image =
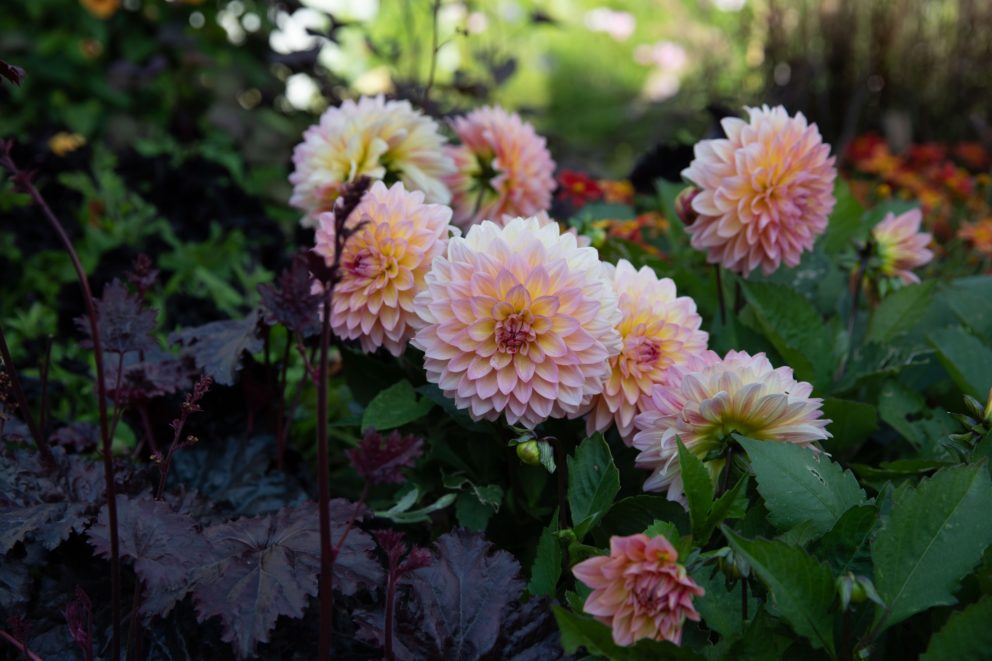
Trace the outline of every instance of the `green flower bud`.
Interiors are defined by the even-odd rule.
[[[529,440],[516,445],[516,453],[519,459],[524,463],[530,465],[539,465],[541,456],[540,449],[537,441],[533,440]]]

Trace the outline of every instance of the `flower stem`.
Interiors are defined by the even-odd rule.
[[[109,431],[106,390],[102,344],[99,331],[97,313],[86,273],[66,231],[31,180],[30,175],[19,170],[10,155],[11,142],[5,142],[0,149],[0,164],[11,173],[18,187],[28,194],[41,211],[66,250],[78,278],[89,321],[95,362],[98,402],[98,409],[105,477],[111,552],[111,602],[112,636],[110,655],[112,661],[120,661],[120,570],[119,536],[112,449],[112,441]]]
[[[34,417],[31,415],[26,396],[13,362],[2,328],[0,328],[0,356],[11,383],[17,404],[19,416],[28,427],[34,441],[45,465],[50,467],[54,465],[54,458],[50,446],[38,426]]]
[[[322,305],[322,325],[317,388],[317,417],[319,512],[320,555],[319,598],[320,603],[319,656],[320,661],[325,661],[331,658],[333,615],[332,575],[333,571],[333,554],[330,525],[330,510],[328,423],[327,391],[328,351],[330,340],[330,321],[332,289],[328,283],[325,287]]]
[[[721,268],[719,264],[715,264],[714,267],[716,282],[717,295],[720,313],[720,319],[722,324],[726,324],[727,320],[726,306],[722,278]]]

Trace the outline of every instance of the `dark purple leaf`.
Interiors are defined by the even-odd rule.
[[[30,583],[29,567],[24,562],[7,557],[0,557],[0,611],[10,610],[19,605],[27,602],[29,597],[28,590]]]
[[[382,568],[373,555],[375,544],[370,536],[362,530],[352,527],[335,560],[334,571],[334,589],[346,595],[353,595],[361,588],[372,590],[380,586],[384,581]],[[356,517],[355,525],[368,516],[368,510],[344,499],[334,499],[330,502],[332,543],[336,547],[344,532],[351,517]]]
[[[372,428],[365,433],[357,447],[346,452],[351,464],[359,475],[373,484],[402,483],[405,478],[400,470],[412,467],[422,453],[423,439],[413,435],[402,436],[398,431],[394,431],[384,438]]]
[[[120,553],[122,558],[133,560],[135,573],[145,582],[146,589],[141,612],[147,616],[166,615],[176,602],[185,596],[198,574],[213,559],[212,550],[195,526],[195,522],[188,516],[174,512],[169,505],[145,495],[134,499],[117,496]],[[105,506],[89,532],[89,542],[101,556],[110,557],[108,511]]]
[[[310,273],[306,257],[299,253],[294,256],[290,267],[280,275],[278,285],[264,284],[258,286],[265,322],[270,325],[278,323],[285,325],[288,329],[305,337],[315,335],[320,332],[320,322],[318,311],[321,300],[321,294],[312,292],[313,278]]]
[[[188,389],[190,380],[190,371],[182,361],[160,353],[155,358],[140,362],[134,362],[125,365],[118,390],[117,385],[117,361],[107,361],[105,375],[108,385],[108,396],[127,405],[132,405],[181,390]]]
[[[169,335],[169,341],[186,348],[198,366],[218,384],[231,386],[236,382],[243,352],[253,353],[262,349],[263,341],[257,336],[258,312],[253,310],[245,319],[212,322],[204,325],[175,332]]]
[[[25,71],[22,67],[16,66],[0,60],[0,76],[6,79],[14,85],[19,86],[26,75]]]
[[[251,656],[258,642],[266,642],[279,616],[301,617],[310,597],[317,595],[317,575],[319,571],[319,519],[315,505],[309,503],[296,508],[283,510],[275,514],[210,526],[203,533],[212,545],[215,559],[211,569],[203,574],[192,591],[200,621],[216,616],[220,618],[223,626],[223,640],[232,643],[238,656],[242,658]]]
[[[50,441],[65,448],[71,448],[76,454],[88,452],[96,448],[99,438],[99,430],[94,424],[83,422],[76,422],[57,429],[50,437]]]
[[[26,507],[3,508],[0,513],[0,554],[5,554],[17,543],[28,538],[39,543],[48,550],[52,550],[68,537],[73,530],[81,531],[87,519],[85,506],[74,503],[57,502],[39,504]]]
[[[151,350],[157,346],[152,335],[156,327],[156,311],[144,308],[140,298],[129,293],[125,285],[118,280],[114,280],[104,288],[101,298],[94,301],[97,314],[97,323],[103,350],[112,353],[122,354],[133,351],[137,352]],[[89,318],[83,315],[74,321],[88,339],[84,341],[84,346],[92,346],[91,328]]]

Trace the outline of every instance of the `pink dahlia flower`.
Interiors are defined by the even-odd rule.
[[[728,138],[701,141],[695,147],[695,159],[682,174],[701,189],[690,204],[699,217],[687,227],[693,248],[708,252],[707,261],[746,275],[760,265],[765,274],[775,271],[783,261],[788,266],[798,266],[803,251],[812,249],[817,236],[823,232],[835,203],[833,188],[836,172],[829,146],[823,142],[815,124],[809,124],[801,113],[791,118],[781,105],[773,109],[748,107],[749,121],[729,117],[721,122]]]
[[[395,356],[401,355],[414,331],[413,323],[416,319],[414,297],[425,288],[425,277],[435,256],[442,254],[447,243],[451,211],[447,206],[424,203],[424,193],[407,191],[401,182],[388,188],[381,182],[375,182],[349,217],[346,225],[350,227],[365,223],[345,244],[340,262],[341,281],[335,286],[331,312],[331,325],[335,334],[344,339],[358,339],[364,351],[372,352],[382,346]],[[333,211],[319,215],[315,252],[323,256],[329,265],[334,261],[335,220]]]
[[[890,213],[872,229],[872,235],[876,242],[879,256],[881,260],[881,270],[884,275],[898,277],[906,284],[919,283],[919,278],[910,270],[925,265],[931,261],[933,254],[927,247],[931,240],[931,234],[919,232],[922,218],[920,209],[913,209],[898,216]]]
[[[700,330],[701,318],[697,313],[695,303],[690,297],[677,297],[675,283],[669,278],[659,279],[652,269],[646,266],[637,271],[627,260],[620,260],[616,267],[604,263],[604,272],[617,294],[622,318],[618,328],[623,340],[622,352],[610,361],[611,372],[602,393],[594,398],[593,407],[587,418],[587,432],[604,431],[614,422],[625,441],[630,444],[634,429],[634,417],[642,409],[642,403],[650,400],[654,384],[674,385],[674,381],[680,374],[674,367],[695,364],[707,350],[708,334]]]
[[[832,436],[825,428],[830,421],[821,417],[822,400],[810,397],[813,388],[809,383],[795,381],[791,367],[774,368],[762,352],[753,356],[743,352],[730,351],[724,359],[683,376],[676,386],[656,385],[647,409],[635,421],[639,432],[634,436],[633,445],[641,451],[636,460],[636,466],[653,471],[643,486],[646,491],[667,490],[668,499],[684,502],[683,486],[678,458],[677,439],[701,459],[725,447],[732,431],[756,440],[794,443],[807,446]],[[706,462],[715,483],[725,462],[720,458]]]
[[[584,605],[583,610],[611,628],[614,643],[628,647],[643,638],[669,641],[677,645],[681,643],[682,629],[685,620],[700,621],[700,616],[693,606],[693,597],[704,596],[704,590],[692,580],[678,560],[677,551],[664,536],[650,538],[643,533],[624,537],[612,536],[610,542],[610,554],[587,559],[571,568],[575,577],[593,590]]]
[[[451,191],[455,223],[465,227],[485,219],[495,220],[506,214],[513,216],[533,216],[549,207],[555,184],[553,175],[555,164],[547,150],[545,140],[515,113],[511,114],[498,107],[483,107],[453,121],[452,126],[462,144],[447,148],[456,165],[454,173],[445,179]]]
[[[428,202],[447,204],[451,196],[442,179],[453,172],[454,164],[444,149],[444,140],[435,121],[416,110],[406,101],[386,101],[382,96],[343,101],[340,107],[333,107],[324,112],[317,124],[308,128],[293,154],[294,170],[289,179],[294,188],[290,203],[306,213],[301,221],[304,226],[316,226],[318,213],[330,211],[343,185],[363,175],[388,182],[401,181],[408,190],[423,191]]]
[[[573,234],[562,234],[555,223],[542,226],[536,218],[516,218],[502,227],[489,220],[470,228],[466,236],[449,240],[447,254],[436,258],[426,279],[427,287],[415,300],[423,325],[411,343],[424,351],[427,378],[474,418],[494,420],[503,413],[508,422],[532,428],[550,416],[561,417],[578,414],[601,389],[610,372],[609,360],[621,350],[621,337],[615,327],[621,321],[616,296],[603,276],[596,249],[579,247]]]

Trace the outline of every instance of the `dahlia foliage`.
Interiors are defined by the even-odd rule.
[[[585,602],[583,610],[611,628],[614,642],[622,646],[629,646],[644,638],[680,643],[685,620],[699,621],[700,617],[693,604],[693,598],[703,596],[705,592],[688,575],[684,566],[678,563],[678,552],[664,536],[650,538],[643,533],[626,537],[610,537],[610,555],[592,557],[575,565],[571,570],[576,578],[593,590]]]
[[[714,361],[700,370],[685,374],[674,386],[659,385],[654,388],[647,410],[635,419],[639,430],[632,443],[640,451],[635,464],[652,472],[643,486],[646,491],[665,491],[671,500],[684,501],[683,487],[678,456],[678,439],[700,459],[708,459],[714,451],[719,454],[730,446],[732,432],[761,441],[793,443],[806,446],[831,437],[826,428],[830,421],[822,418],[822,400],[810,397],[813,388],[809,383],[796,381],[790,367],[774,368],[762,352],[753,356],[743,352],[730,351],[723,359]],[[714,483],[724,467],[724,458],[717,458],[706,462]]]
[[[781,106],[772,108],[748,108],[749,122],[731,117],[721,122],[728,138],[702,141],[695,146],[695,158],[682,175],[701,189],[690,204],[699,217],[687,227],[693,247],[707,252],[708,261],[745,275],[759,266],[766,275],[776,270],[783,262],[788,266],[797,266],[803,252],[812,249],[815,239],[824,232],[835,201],[833,190],[836,173],[829,146],[823,142],[816,126],[810,125],[801,113],[791,118]]]

